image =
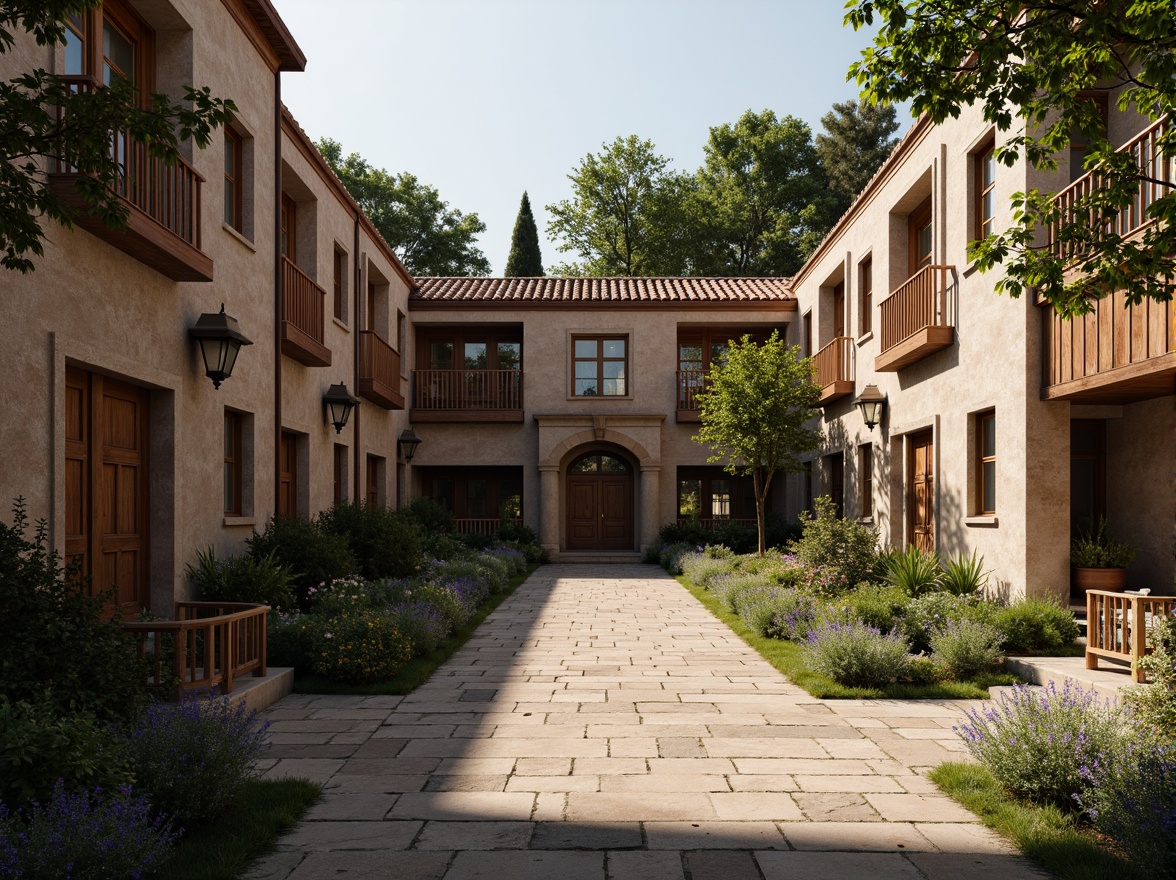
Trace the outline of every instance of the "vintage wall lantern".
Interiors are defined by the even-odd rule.
[[[398,450],[405,462],[411,462],[419,445],[422,441],[414,432],[411,428],[407,428],[401,432],[397,442]]]
[[[212,380],[215,389],[219,389],[221,382],[231,376],[240,347],[253,344],[240,330],[237,321],[225,313],[223,302],[219,313],[205,313],[201,315],[194,326],[189,329],[189,336],[198,343],[204,363],[206,375]]]
[[[871,384],[867,386],[859,396],[855,399],[854,404],[860,411],[867,427],[872,431],[877,424],[881,421],[885,405],[886,398],[880,391],[876,385]]]
[[[352,411],[361,401],[349,394],[345,383],[331,385],[323,398],[329,422],[339,434],[346,425]]]

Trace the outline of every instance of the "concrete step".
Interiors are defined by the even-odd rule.
[[[243,701],[249,708],[260,712],[272,705],[292,691],[294,680],[294,668],[269,667],[265,677],[244,676],[234,679],[232,693],[228,695],[233,705]]]

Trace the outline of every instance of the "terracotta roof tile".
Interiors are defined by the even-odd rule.
[[[558,304],[622,303],[780,302],[794,299],[788,278],[613,277],[599,278],[563,277],[515,278],[443,277],[417,277],[417,289],[410,295],[413,300],[436,302],[497,302]]]

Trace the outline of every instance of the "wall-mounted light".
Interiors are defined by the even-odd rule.
[[[205,367],[206,374],[213,382],[215,389],[219,389],[221,382],[231,376],[240,347],[253,344],[240,330],[236,320],[226,314],[223,302],[219,313],[205,313],[201,315],[194,326],[188,330],[190,338],[196,340],[199,346]]]
[[[421,441],[411,428],[406,428],[400,435],[397,442],[398,450],[405,462],[411,462]]]
[[[344,383],[331,385],[323,398],[329,423],[335,427],[337,433],[341,433],[347,422],[353,409],[361,402],[349,393]]]
[[[868,428],[872,431],[877,424],[882,420],[886,399],[876,385],[871,384],[867,386],[854,402],[855,406],[859,409]]]

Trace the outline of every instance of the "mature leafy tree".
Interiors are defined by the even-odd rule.
[[[874,175],[899,141],[892,137],[899,127],[893,105],[878,105],[860,100],[834,103],[832,109],[820,119],[825,132],[816,134],[815,147],[831,192],[838,198],[837,212],[842,214]]]
[[[697,195],[692,201],[692,218],[700,230],[704,244],[699,250],[694,274],[733,276],[788,276],[796,271],[824,236],[835,217],[835,205],[829,194],[806,123],[788,115],[779,120],[770,109],[757,113],[748,110],[736,123],[712,127],[705,149],[705,163],[697,175]]]
[[[123,171],[111,147],[110,131],[123,131],[135,142],[147,144],[149,154],[173,164],[179,156],[179,144],[191,138],[200,149],[207,145],[213,132],[236,109],[231,101],[212,97],[208,88],[185,88],[185,99],[178,103],[161,94],[151,95],[148,107],[129,83],[121,82],[86,92],[73,90],[63,78],[38,68],[0,83],[0,267],[25,273],[35,269],[35,258],[43,256],[44,217],[69,228],[79,213],[49,189],[46,171],[59,159],[76,169],[75,187],[87,211],[114,228],[126,227],[127,207],[116,194]],[[65,42],[65,16],[99,5],[100,0],[0,0],[0,55],[13,50],[18,29],[30,34],[41,45],[56,45]]]
[[[708,461],[725,463],[725,470],[733,475],[752,475],[756,500],[759,555],[765,552],[765,503],[774,476],[777,472],[802,469],[798,456],[818,446],[820,433],[804,426],[814,416],[820,390],[814,382],[812,360],[800,356],[799,346],[788,347],[775,331],[765,343],[759,346],[747,336],[730,345],[725,363],[711,366],[709,386],[698,395],[701,429],[693,439],[712,448]]]
[[[1033,190],[1013,195],[1013,227],[973,245],[970,252],[982,270],[1003,263],[1006,272],[996,289],[1015,296],[1033,287],[1064,314],[1088,312],[1092,301],[1112,290],[1126,290],[1128,302],[1171,299],[1176,271],[1176,201],[1171,164],[1176,157],[1176,137],[1170,124],[1158,141],[1158,160],[1140,168],[1131,155],[1114,152],[1088,89],[1115,88],[1118,106],[1156,120],[1176,109],[1176,6],[1169,0],[1019,0],[852,0],[846,20],[857,29],[881,21],[874,44],[851,69],[869,101],[911,101],[913,111],[937,122],[960,115],[961,107],[981,103],[984,118],[1009,135],[997,150],[997,160],[1012,166],[1021,152],[1035,168],[1056,169],[1055,158],[1077,134],[1089,142],[1084,168],[1097,169],[1101,184],[1064,215],[1048,195]],[[1146,216],[1155,221],[1133,236],[1120,235],[1110,220],[1141,197],[1145,192]],[[1060,223],[1059,250],[1045,246],[1043,232]],[[1067,264],[1079,271],[1067,282]]]
[[[512,236],[512,242],[504,275],[508,277],[540,277],[544,275],[537,228],[529,200],[528,194],[524,191]]]
[[[599,155],[589,153],[568,176],[573,186],[573,198],[546,207],[553,217],[548,226],[549,235],[562,240],[559,250],[577,254],[580,262],[553,267],[554,274],[601,276],[686,275],[689,248],[684,233],[682,204],[692,184],[690,178],[669,171],[670,160],[657,154],[651,141],[632,135],[604,145]]]
[[[477,245],[475,237],[487,228],[475,213],[464,214],[441,199],[438,191],[409,173],[395,174],[373,167],[356,152],[343,156],[342,145],[337,141],[323,137],[315,144],[332,169],[409,271],[414,274],[443,276],[488,275],[491,269],[488,261]]]

